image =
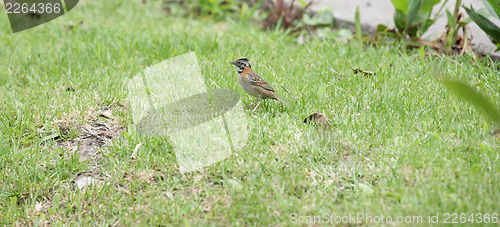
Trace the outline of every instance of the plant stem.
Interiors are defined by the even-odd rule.
[[[457,22],[457,26],[458,24],[458,18],[460,6],[461,4],[461,0],[456,0],[456,2],[453,15],[454,20]]]

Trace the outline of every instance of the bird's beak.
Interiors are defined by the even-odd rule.
[[[236,61],[229,62],[232,64],[235,65],[237,64]]]

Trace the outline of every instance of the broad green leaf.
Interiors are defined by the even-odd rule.
[[[445,78],[443,82],[449,89],[457,95],[477,108],[482,110],[487,116],[489,118],[495,122],[498,127],[500,127],[500,114],[493,104],[477,91],[466,84],[462,82]]]
[[[306,14],[303,16],[303,21],[306,25],[313,26],[328,25],[332,25],[334,20],[333,14],[329,11],[325,11],[323,12],[317,13],[313,16],[308,16],[310,15]]]
[[[386,32],[390,30],[386,25],[380,24],[379,24],[376,29],[377,34],[378,33],[382,33]]]
[[[464,7],[465,10],[472,20],[486,33],[497,42],[497,46],[499,46],[498,43],[500,43],[500,28],[497,26],[492,22],[485,17],[479,14],[478,15],[472,6],[470,8]]]
[[[313,18],[313,17],[308,14],[304,14],[303,18],[302,19],[305,24],[311,26],[316,26],[316,22]]]
[[[400,10],[403,15],[407,15],[406,14],[408,7],[408,0],[391,0],[392,3],[395,8],[396,12],[398,10]]]
[[[408,8],[408,12],[406,17],[407,22],[407,26],[410,26],[420,22],[419,19],[419,12],[421,5],[421,0],[410,0],[410,2]]]
[[[483,9],[476,10],[475,13],[482,16],[486,18],[489,18],[491,15],[489,11],[485,8],[481,8]],[[462,21],[466,21],[471,22],[473,21],[472,18],[469,17]]]
[[[483,14],[487,19],[488,17],[493,15],[494,16],[496,14],[494,9],[493,8],[489,3],[488,0],[482,0],[483,5],[485,6],[484,10],[487,10],[488,14],[486,15]]]
[[[500,19],[500,2],[497,0],[485,0],[490,4],[486,4],[483,0],[483,2],[486,7],[490,12],[491,15],[498,19]],[[494,12],[491,12],[492,11]]]
[[[326,11],[324,11],[316,14],[315,17],[319,25],[333,25],[334,19],[334,17],[330,10]]]
[[[420,13],[425,14],[427,14],[426,15],[432,11],[433,7],[441,1],[442,0],[423,0],[422,5],[420,9]]]
[[[401,33],[406,27],[406,17],[402,10],[398,10],[400,9],[396,10],[394,16],[394,20],[396,27]]]

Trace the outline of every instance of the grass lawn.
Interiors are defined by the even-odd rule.
[[[425,57],[417,52],[408,54],[393,46],[368,47],[353,43],[336,42],[335,34],[300,45],[293,38],[278,31],[263,31],[252,25],[229,21],[221,23],[167,17],[155,3],[144,5],[138,1],[82,1],[69,14],[42,26],[11,35],[5,10],[0,10],[0,118],[0,225],[33,225],[50,223],[56,225],[234,225],[287,225],[306,220],[306,216],[356,216],[360,213],[371,216],[422,217],[421,222],[428,223],[428,217],[438,215],[439,223],[456,220],[450,213],[465,214],[470,225],[479,220],[500,223],[493,213],[500,214],[500,139],[490,135],[493,125],[484,115],[452,94],[436,78],[435,65],[443,74],[465,80],[500,107],[500,85],[498,65],[470,57],[456,58],[433,56]],[[208,89],[228,88],[239,92],[245,105],[255,101],[239,86],[236,68],[228,62],[248,56],[255,71],[274,87],[279,95],[293,107],[287,108],[275,100],[266,100],[254,114],[247,112],[249,139],[244,148],[223,161],[197,172],[181,174],[171,145],[164,139],[141,136],[131,131],[133,123],[125,80],[136,75],[146,67],[190,51],[195,51]],[[119,133],[98,151],[96,159],[81,161],[78,150],[62,146],[67,142],[81,137],[83,127],[96,120],[110,123],[129,134]],[[303,124],[302,120],[314,112],[323,112],[333,121],[333,128],[325,131]],[[83,190],[75,190],[74,179],[83,174],[95,174],[100,182]],[[352,67],[375,72],[375,76],[353,75]],[[288,97],[278,84],[283,84],[297,99]],[[53,140],[63,128],[66,132],[62,139]],[[366,219],[360,219],[359,223],[371,223]],[[69,26],[82,21],[83,25]]]

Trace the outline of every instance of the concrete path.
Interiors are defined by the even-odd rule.
[[[394,27],[393,17],[395,10],[390,0],[313,0],[317,3],[312,6],[313,10],[317,11],[327,7],[332,11],[336,20],[336,25],[340,24],[345,21],[348,25],[354,23],[356,6],[359,6],[360,10],[360,14],[363,30],[372,34],[378,24],[383,24],[389,27]],[[487,37],[485,33],[474,23],[470,23],[469,26],[472,36],[473,49],[477,49],[483,54],[492,53],[492,55],[500,57],[500,52],[494,53],[492,52],[497,48]],[[446,30],[445,26],[447,22],[445,13],[429,29],[424,35],[423,38],[430,40],[436,39],[438,37]],[[485,8],[481,0],[462,0],[462,5],[468,6],[471,5],[476,9]],[[451,0],[444,6],[453,12],[455,1]],[[437,11],[441,5],[441,3],[434,7],[434,11]],[[468,16],[462,8],[461,10],[468,18]],[[498,25],[500,21],[495,21]]]

